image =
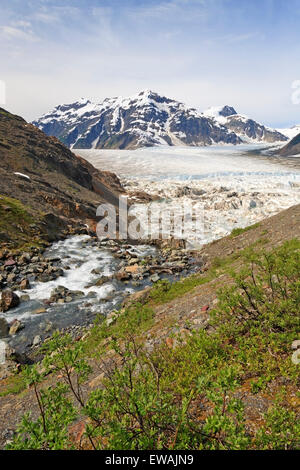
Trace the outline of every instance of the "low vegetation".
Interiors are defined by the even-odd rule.
[[[0,240],[1,244],[6,244],[12,248],[23,248],[28,245],[39,244],[40,240],[36,234],[34,228],[35,224],[33,218],[29,212],[28,208],[17,199],[11,198],[0,194]]]
[[[251,225],[244,228],[237,228],[233,229],[230,235],[233,238],[242,234],[250,230],[252,230],[259,227],[260,224],[258,223]]]
[[[210,326],[205,330],[193,331],[187,336],[177,337],[172,348],[164,344],[152,350],[145,346],[145,338],[154,321],[154,313],[150,303],[167,301],[186,293],[201,281],[195,277],[172,285],[161,283],[155,287],[147,304],[133,306],[121,312],[109,326],[106,321],[99,321],[85,339],[74,344],[69,336],[57,334],[45,345],[45,356],[42,365],[29,367],[25,372],[28,384],[34,390],[40,413],[37,420],[27,413],[24,417],[12,442],[7,449],[70,449],[74,448],[126,450],[151,449],[190,450],[239,449],[298,449],[300,445],[299,402],[299,366],[291,361],[291,344],[299,335],[300,278],[300,241],[293,240],[268,253],[255,249],[244,253],[243,268],[231,272],[233,283],[220,289],[218,305],[211,313]],[[89,359],[93,355],[101,376],[101,382],[95,390],[87,393],[85,385],[92,371]],[[80,438],[74,439],[69,426],[78,420],[83,426]],[[61,377],[55,386],[45,387],[44,378],[50,372]],[[268,404],[262,413],[254,407],[256,399]]]

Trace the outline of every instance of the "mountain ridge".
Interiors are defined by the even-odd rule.
[[[49,135],[55,136],[71,149],[133,149],[156,145],[162,145],[203,146],[217,144],[236,144],[259,142],[271,143],[288,141],[288,136],[275,129],[263,125],[237,112],[233,107],[228,105],[210,108],[202,113],[195,108],[187,106],[181,102],[163,96],[148,89],[129,97],[119,97],[107,98],[98,103],[82,98],[74,103],[59,105],[32,123]]]
[[[182,103],[160,95],[147,89],[131,97],[121,97],[107,98],[100,103],[93,103],[89,100],[82,99],[72,104],[57,106],[52,112],[44,114],[41,118],[32,123],[49,135],[54,135],[71,148],[121,148],[127,148],[131,149],[148,146],[159,145],[209,145],[222,143],[227,144],[239,144],[243,141],[233,132],[213,120],[202,115],[194,108],[188,107]]]
[[[288,140],[287,136],[278,130],[263,125],[245,115],[239,113],[231,106],[226,105],[224,106],[212,107],[203,112],[203,115],[210,117],[239,136],[245,143],[260,142],[272,143],[279,142],[284,142]]]

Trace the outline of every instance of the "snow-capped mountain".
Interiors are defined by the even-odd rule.
[[[289,138],[278,130],[270,128],[258,123],[246,116],[237,113],[234,108],[226,105],[227,106],[213,107],[203,112],[203,115],[214,120],[229,130],[235,132],[244,142],[267,142],[265,143],[282,142],[287,141]]]
[[[295,137],[299,134],[300,134],[300,124],[298,125],[296,125],[290,128],[285,128],[277,129],[277,131],[284,135],[289,139],[293,139]]]
[[[240,137],[217,121],[201,114],[193,108],[189,108],[179,102],[160,95],[149,90],[145,90],[133,96],[125,98],[121,97],[109,98],[100,103],[95,103],[82,99],[76,103],[58,106],[52,111],[32,123],[48,134],[57,137],[70,148],[87,149],[93,148],[97,149],[108,148],[132,149],[160,144],[175,145],[187,145],[196,146],[216,144],[237,144],[242,143]]]

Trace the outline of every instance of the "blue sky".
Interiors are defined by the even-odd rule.
[[[110,96],[134,94],[141,89],[148,88],[203,110],[208,107],[223,104],[232,105],[240,112],[272,126],[289,126],[300,122],[300,104],[292,102],[292,84],[300,78],[300,0],[71,0],[0,0],[0,79],[6,82],[6,107],[30,120],[42,114],[58,104],[75,101],[81,97],[101,99]]]

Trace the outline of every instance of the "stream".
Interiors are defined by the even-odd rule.
[[[55,330],[70,329],[74,333],[78,329],[91,326],[97,315],[104,315],[120,306],[126,296],[151,284],[151,280],[147,277],[137,282],[128,281],[122,282],[115,279],[110,279],[101,286],[96,286],[95,282],[104,276],[111,277],[120,269],[121,260],[115,257],[116,246],[109,242],[104,246],[98,241],[86,235],[79,235],[54,243],[43,255],[47,258],[57,259],[60,266],[63,270],[64,275],[48,282],[31,282],[31,289],[15,292],[20,296],[28,295],[30,300],[21,301],[19,306],[2,315],[10,324],[16,319],[21,321],[25,328],[13,336],[0,341],[0,354],[4,346],[3,341],[7,342],[18,351],[27,351],[31,346],[35,337],[40,337],[41,341],[52,335]],[[60,286],[62,286],[72,291],[78,291],[82,293],[75,300],[64,303],[52,303],[46,306],[44,301],[50,298],[52,291]],[[127,251],[141,260],[145,257],[158,255],[155,247],[146,245],[130,246],[125,247],[119,247],[118,252]]]

